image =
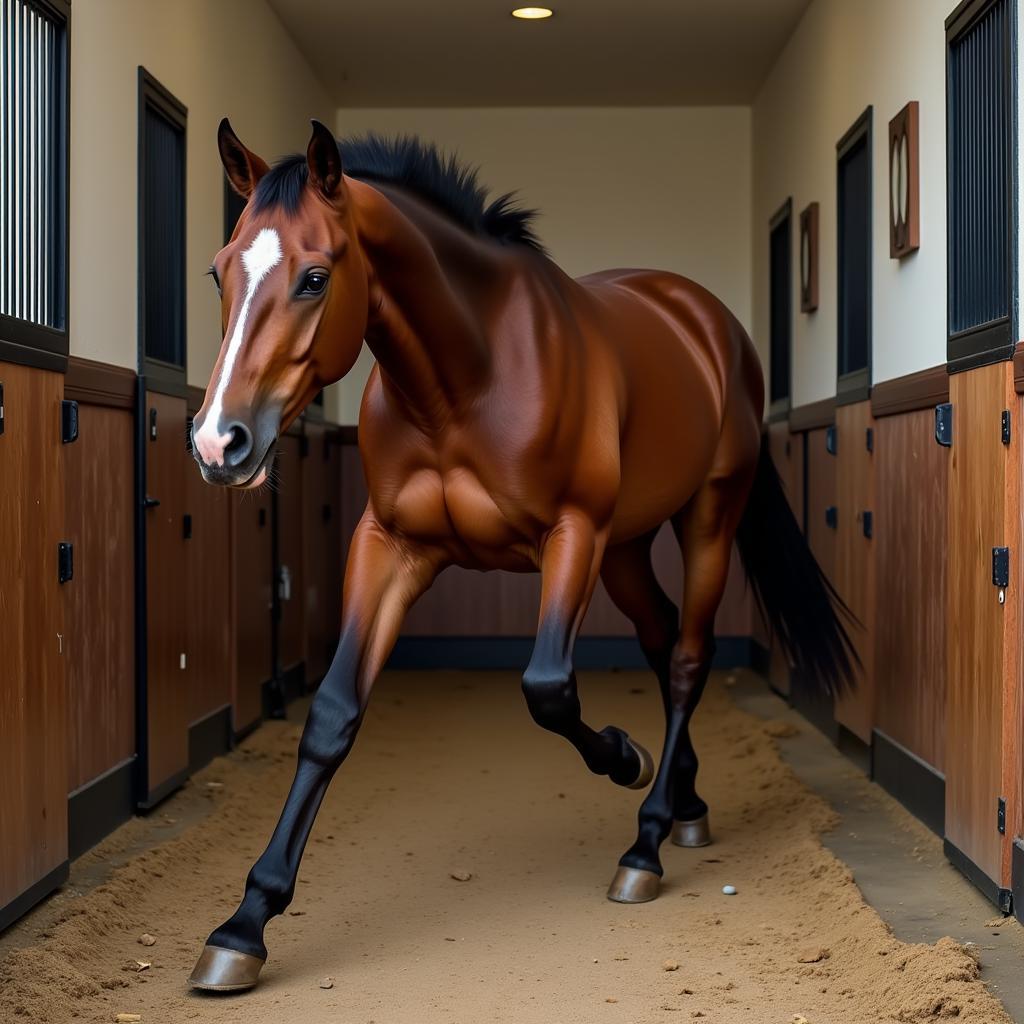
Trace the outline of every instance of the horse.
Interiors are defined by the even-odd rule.
[[[611,270],[572,280],[549,258],[533,231],[533,215],[507,194],[491,202],[475,171],[418,139],[370,136],[340,141],[316,120],[306,152],[269,165],[243,145],[225,118],[218,130],[218,147],[229,183],[247,202],[229,242],[209,269],[221,296],[223,343],[191,435],[194,456],[207,483],[254,489],[269,480],[276,439],[323,387],[345,376],[366,343],[376,360],[363,394],[357,434],[370,498],[353,534],[344,577],[340,642],[308,711],[293,782],[270,842],[249,873],[238,910],[210,935],[189,981],[198,990],[236,991],[254,987],[267,957],[263,928],[291,902],[304,847],[326,789],[354,743],[374,682],[399,635],[404,613],[449,565],[542,574],[536,643],[521,682],[535,723],[573,743],[588,768],[620,786],[649,790],[639,809],[637,839],[622,857],[607,894],[612,901],[637,904],[658,896],[663,840],[694,847],[710,842],[707,806],[695,789],[698,761],[687,729],[712,667],[715,613],[723,594],[734,541],[766,620],[806,686],[831,695],[847,687],[856,656],[838,614],[842,606],[809,550],[763,441],[763,381],[759,358],[744,328],[720,300],[691,279],[651,270]],[[598,579],[631,622],[660,687],[667,722],[660,763],[618,726],[595,730],[583,720],[573,665],[574,642]],[[653,537],[667,521],[678,540],[685,571],[680,613],[654,577],[650,556]]]

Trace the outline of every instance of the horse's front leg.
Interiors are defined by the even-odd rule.
[[[267,847],[247,876],[244,897],[234,915],[211,935],[189,980],[193,987],[214,991],[237,991],[254,986],[268,954],[262,936],[269,919],[284,912],[293,897],[300,860],[312,826],[330,780],[350,750],[360,724],[374,680],[394,645],[406,610],[429,585],[441,564],[435,552],[412,547],[387,534],[367,511],[355,531],[346,570],[341,639],[335,657],[312,702],[299,746],[296,774],[276,828]]]
[[[609,726],[597,732],[583,722],[572,658],[575,638],[590,601],[604,553],[605,538],[583,513],[574,512],[565,514],[546,538],[541,557],[542,591],[538,631],[532,656],[523,678],[523,690],[531,715],[540,726],[568,739],[575,746],[592,772],[607,775],[617,784],[634,788],[644,788],[654,775],[651,755],[619,728]]]

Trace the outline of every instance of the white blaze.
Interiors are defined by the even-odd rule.
[[[282,255],[279,236],[273,228],[262,228],[241,257],[246,276],[246,291],[229,339],[215,393],[206,417],[194,440],[199,452],[208,464],[222,465],[224,449],[230,439],[230,432],[222,435],[219,430],[225,392],[229,384],[236,360],[243,341],[245,326],[252,301],[259,286],[272,269],[280,262]]]

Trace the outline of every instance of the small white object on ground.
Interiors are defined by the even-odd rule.
[[[733,895],[737,894],[737,890],[734,886],[730,885],[724,885],[722,889],[723,894],[728,895]]]

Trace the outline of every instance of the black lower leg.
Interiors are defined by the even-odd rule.
[[[531,663],[523,678],[523,689],[530,712],[535,721],[544,728],[568,739],[581,754],[588,768],[595,774],[606,775],[619,785],[629,785],[637,779],[642,767],[638,754],[628,741],[626,733],[613,726],[608,726],[598,732],[586,725],[582,720],[575,675],[572,670],[562,667],[553,670]]]
[[[297,770],[281,816],[269,844],[247,876],[244,898],[233,916],[209,936],[208,945],[235,950],[265,959],[267,954],[263,939],[264,929],[270,918],[282,914],[292,900],[301,856],[321,802],[331,779],[351,748],[361,717],[351,672],[341,672],[336,660],[313,700],[300,744]]]
[[[652,872],[660,876],[662,872],[659,854],[660,847],[671,831],[673,818],[677,816],[678,807],[675,796],[681,749],[688,741],[689,721],[702,693],[708,675],[711,659],[710,655],[698,662],[681,656],[672,661],[668,691],[669,707],[664,748],[657,776],[638,813],[638,833],[636,841],[620,860],[620,865]]]

